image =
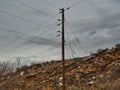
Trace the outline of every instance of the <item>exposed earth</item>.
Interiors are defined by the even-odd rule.
[[[105,50],[100,49],[95,53],[85,57],[78,58],[74,58],[70,60],[65,60],[65,76],[66,86],[66,90],[120,90],[120,44],[117,44],[116,46],[110,49],[103,49]],[[62,90],[62,64],[61,60],[59,61],[53,61],[36,64],[34,64],[30,66],[24,66],[20,68],[17,68],[15,72],[9,73],[8,74],[1,77],[0,84],[0,90]]]

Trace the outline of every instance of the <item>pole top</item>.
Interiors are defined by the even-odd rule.
[[[64,10],[64,8],[60,9],[58,10]]]

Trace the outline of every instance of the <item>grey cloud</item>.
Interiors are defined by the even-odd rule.
[[[13,1],[15,0],[0,0],[0,8],[9,8],[13,5]]]
[[[77,5],[77,7],[71,7],[71,9],[67,12],[65,12],[65,14],[68,18],[67,17],[68,22],[70,25],[71,28],[72,26],[73,31],[69,31],[71,36],[69,42],[70,43],[66,42],[67,49],[69,43],[71,44],[73,48],[77,51],[79,51],[78,48],[80,49],[79,55],[83,54],[81,49],[84,48],[88,53],[92,51],[94,51],[99,48],[103,48],[110,47],[119,42],[120,38],[120,29],[119,31],[120,25],[120,10],[118,7],[120,6],[115,3],[119,3],[119,0],[86,0],[85,2]],[[1,26],[8,28],[13,29],[18,32],[14,32],[2,30],[0,30],[0,48],[2,48],[5,50],[2,50],[7,52],[1,52],[1,55],[4,54],[8,53],[9,48],[10,49],[10,53],[12,53],[11,55],[20,55],[27,56],[33,54],[34,54],[34,50],[36,52],[47,50],[48,51],[44,53],[49,56],[48,52],[50,52],[50,56],[53,57],[54,53],[51,53],[55,49],[55,54],[56,56],[60,56],[60,54],[56,52],[60,51],[58,49],[60,46],[60,39],[58,42],[55,37],[54,39],[52,36],[41,35],[41,37],[34,36],[34,35],[38,35],[38,32],[34,32],[30,31],[33,28],[37,26],[38,25],[34,25],[31,23],[27,23],[21,20],[19,20],[13,17],[0,13],[1,21]],[[49,16],[46,16],[42,13],[42,14],[35,10],[25,7],[22,5],[12,0],[0,0],[0,8],[5,8],[6,11],[8,11],[13,14],[23,17],[32,21],[40,23],[48,19]],[[27,5],[28,4],[33,7],[39,9],[43,12],[47,13],[51,16],[54,14],[59,12],[59,10],[54,8],[51,6],[46,4],[41,1],[36,1],[36,2],[31,0],[29,1],[23,0]],[[71,5],[76,2],[79,0],[75,1],[69,0],[69,4],[68,1],[62,0],[58,1],[51,0],[54,2],[50,2],[60,7],[62,6],[66,6],[67,4]],[[54,22],[52,19],[51,21],[44,24],[45,26],[52,27],[53,25],[52,23]],[[39,28],[39,33],[42,34],[47,29],[40,27],[36,29],[38,30]],[[22,61],[25,63],[30,62],[35,59],[30,59],[30,61],[26,59],[26,60]],[[26,35],[21,34],[23,33],[17,33],[19,32],[28,33],[32,36]],[[31,47],[30,48],[28,52],[24,52],[25,50],[23,49]],[[77,36],[80,41],[80,43],[76,41],[75,36]],[[8,46],[7,48],[3,48],[6,44]],[[44,57],[42,58],[46,57],[39,54],[41,58]],[[56,30],[50,32],[54,33]],[[14,42],[15,39],[17,39],[18,40]],[[13,54],[11,51],[15,51]],[[11,41],[13,42],[10,46]],[[61,28],[56,28],[57,30]],[[20,49],[21,51],[23,53],[20,53]],[[35,49],[39,49],[40,50],[35,50]],[[90,1],[94,1],[93,3]],[[59,15],[60,17],[61,19],[61,15]],[[53,24],[55,25],[56,24],[58,23]],[[44,46],[44,48],[41,47]],[[48,1],[50,0],[45,0]],[[21,54],[16,54],[19,53]]]
[[[23,39],[24,41],[25,37],[26,35],[27,37],[27,33],[24,33],[13,30],[5,28],[0,27],[1,35],[0,35],[2,40],[3,38],[5,40],[6,39],[10,39],[8,40],[13,39]]]
[[[78,36],[82,43],[84,47],[85,48],[86,48],[88,52],[89,52],[99,49],[97,48],[101,48],[110,47],[110,46],[115,44],[119,42],[120,38],[119,36],[120,32],[119,28],[120,22],[120,13],[118,13],[120,12],[116,13],[106,16],[106,14],[103,18],[103,15],[101,19],[101,17],[99,17],[96,19],[89,20],[83,21],[84,22],[80,24],[79,22],[73,25],[75,25],[74,27],[78,29],[75,31]],[[74,40],[70,42],[73,44],[76,42]],[[107,31],[104,30],[107,29]],[[82,39],[80,39],[81,38],[82,36]]]
[[[120,0],[110,0],[113,2],[117,4],[120,4]]]
[[[76,24],[74,24],[74,27],[77,28],[76,33],[78,33],[78,32],[82,34],[86,33],[86,32],[90,34],[87,36],[93,35],[97,32],[95,31],[101,30],[105,28],[109,29],[117,27],[120,25],[120,13],[115,14],[106,16],[105,16],[101,18],[97,17],[99,18],[95,20],[96,19],[92,20],[90,20],[82,21],[84,22],[80,24],[79,22]]]
[[[55,41],[51,39],[40,37],[29,37],[28,41],[27,39],[25,43],[25,44],[29,44],[40,45],[44,45],[54,47],[57,46],[55,45],[59,46],[59,42]]]

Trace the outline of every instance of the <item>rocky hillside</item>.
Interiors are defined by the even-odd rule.
[[[66,80],[65,78],[66,84],[66,90],[120,90],[120,44],[117,44],[114,48],[108,49],[103,49],[105,50],[99,49],[96,54],[92,54],[89,56],[84,57],[80,58],[75,58],[70,60],[66,60],[65,63],[65,72]],[[0,83],[0,90],[62,90],[62,62],[60,61],[53,61],[44,63],[39,64],[35,64],[30,66],[25,66],[16,70],[16,72],[10,73],[9,74],[2,77]]]

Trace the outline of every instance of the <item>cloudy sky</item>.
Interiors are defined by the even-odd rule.
[[[92,52],[95,52],[97,49],[111,47],[120,42],[120,1],[118,0],[0,0],[0,59],[1,61],[8,60],[14,60],[16,56],[17,57],[21,57],[21,60],[25,63],[37,62],[41,61],[61,59],[61,36],[57,37],[60,33],[56,31],[61,31],[61,25],[57,25],[61,23],[61,22],[56,19],[61,19],[60,9],[63,8],[65,9],[65,29],[66,45],[65,43],[66,49],[66,58],[78,57],[87,55]],[[69,11],[67,8],[70,7]]]

